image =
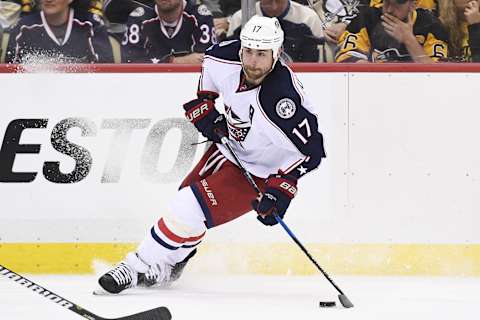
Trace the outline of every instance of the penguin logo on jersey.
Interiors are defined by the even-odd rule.
[[[229,136],[234,138],[237,142],[243,142],[245,139],[251,127],[251,123],[253,115],[253,107],[250,106],[249,119],[248,121],[244,121],[237,115],[233,111],[231,107],[225,105],[225,108],[227,116],[227,123],[229,132]]]
[[[278,116],[283,119],[287,119],[291,118],[295,114],[296,110],[297,109],[295,104],[294,101],[288,98],[282,98],[276,105],[276,111]]]
[[[382,51],[375,49],[372,55],[372,57],[373,61],[377,61],[377,62],[381,61],[385,62],[392,61],[404,61],[410,57],[409,53],[402,54],[399,49],[395,48],[389,48],[383,51]]]

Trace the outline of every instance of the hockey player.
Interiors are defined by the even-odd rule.
[[[126,29],[122,41],[122,62],[153,63],[201,63],[205,50],[216,42],[212,15],[205,5],[194,5],[184,0],[157,0],[154,6],[146,5],[130,0],[108,1],[106,6],[107,17],[111,16],[114,19],[118,19],[123,15],[125,10],[129,11],[132,7],[136,7],[127,18]]]
[[[432,63],[446,58],[448,53],[447,44],[447,35],[439,20],[429,11],[415,8],[415,0],[384,0],[382,8],[365,7],[356,18],[354,18],[340,38],[336,61],[341,62],[407,62]]]
[[[190,174],[185,178],[170,205],[170,211],[155,224],[135,252],[129,253],[125,260],[99,279],[99,284],[109,293],[117,293],[127,288],[142,285],[167,285],[179,277],[188,260],[194,255],[207,230],[221,225],[239,217],[253,209],[258,213],[257,220],[270,227],[278,222],[270,213],[275,212],[282,218],[297,190],[297,180],[318,166],[324,156],[323,140],[311,102],[304,92],[301,84],[291,70],[279,58],[282,49],[283,33],[277,18],[253,16],[242,30],[240,39],[220,43],[207,50],[203,63],[197,98],[184,104],[187,119],[192,122],[202,135],[214,142]],[[259,197],[248,183],[229,152],[220,142],[221,135],[227,136],[236,152],[263,192],[263,196]],[[219,95],[223,96],[225,113],[220,113],[214,105]]]
[[[113,55],[106,28],[100,23],[92,23],[86,15],[87,12],[79,12],[73,8],[73,0],[42,0],[41,5],[42,10],[23,17],[13,29],[10,35],[6,56],[6,62],[13,63],[38,62],[61,63],[80,63],[113,62]]]

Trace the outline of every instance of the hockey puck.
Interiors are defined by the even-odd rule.
[[[319,307],[325,308],[332,307],[336,306],[336,302],[334,301],[320,301],[319,303]]]

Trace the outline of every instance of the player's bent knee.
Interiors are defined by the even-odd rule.
[[[174,198],[170,204],[168,214],[163,217],[165,223],[169,228],[180,236],[188,237],[200,235],[206,231],[205,218],[202,210],[190,187],[186,187],[178,191]]]

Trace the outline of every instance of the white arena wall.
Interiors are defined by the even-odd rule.
[[[480,78],[477,67],[442,68],[438,66],[386,66],[373,70],[363,67],[313,66],[297,65],[298,74],[307,92],[317,104],[321,130],[324,134],[327,157],[319,169],[300,181],[298,194],[284,220],[328,272],[343,274],[400,275],[457,275],[480,276],[480,150],[478,146],[480,110],[477,91]],[[111,263],[117,262],[142,239],[151,226],[166,210],[183,177],[201,156],[206,144],[190,145],[202,140],[191,125],[184,120],[181,104],[194,97],[198,75],[198,67],[107,66],[94,69],[82,67],[59,70],[23,70],[17,73],[6,67],[0,67],[0,138],[2,142],[0,153],[0,263],[20,272],[41,273],[92,273],[96,261]],[[230,224],[210,230],[191,268],[203,272],[261,273],[273,274],[313,274],[318,273],[280,226],[267,228],[256,221],[254,213],[250,213]]]

